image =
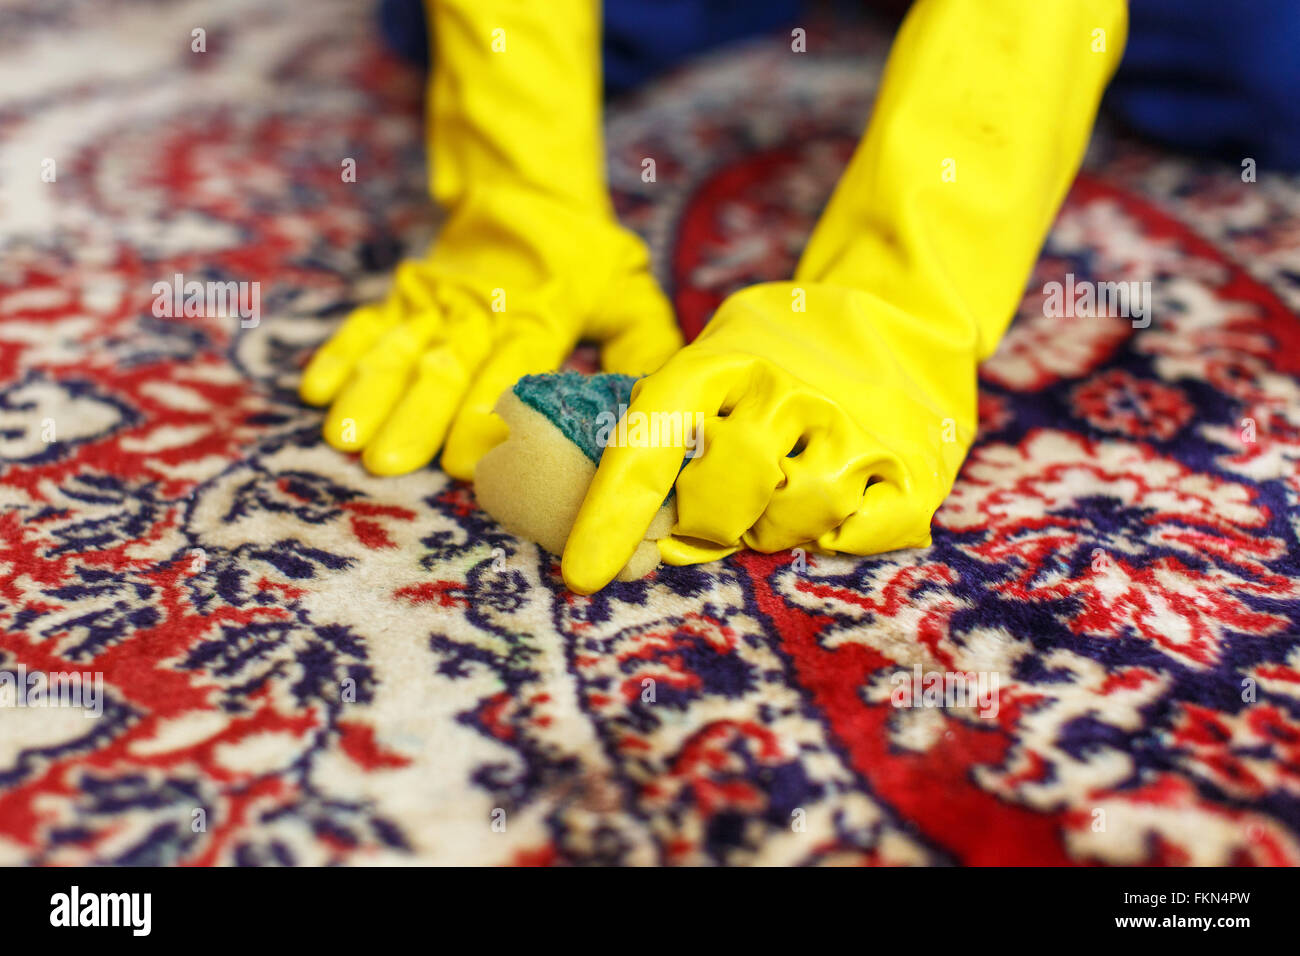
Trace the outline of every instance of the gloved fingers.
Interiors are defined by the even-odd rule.
[[[799,453],[782,461],[783,480],[773,493],[763,513],[744,537],[745,543],[754,550],[769,553],[783,550],[814,540],[837,527],[860,506],[869,476],[893,468],[888,455],[877,456],[880,460],[857,452],[845,439],[844,429],[837,428],[815,433]]]
[[[686,449],[663,443],[644,444],[629,442],[606,446],[568,539],[562,561],[562,574],[569,588],[580,594],[594,593],[614,578],[629,560],[678,477]],[[652,421],[656,415],[686,414],[694,424],[696,412],[713,417],[745,386],[751,356],[718,362],[711,356],[700,356],[688,348],[671,358],[662,370],[636,383],[626,417],[631,431],[632,423]]]
[[[601,363],[604,371],[641,376],[655,371],[684,344],[671,304],[652,275],[640,270],[630,275],[614,298],[596,316],[588,333],[601,342]]]
[[[439,305],[436,295],[438,284],[436,275],[428,263],[415,260],[405,260],[396,267],[392,287],[389,293],[389,300],[398,306],[399,314],[408,316],[414,314],[438,311]]]
[[[465,398],[454,418],[441,459],[443,469],[451,476],[461,480],[472,481],[475,466],[485,453],[508,437],[508,427],[493,410],[500,396],[523,376],[555,370],[572,349],[575,342],[557,332],[529,322],[514,322],[506,330],[506,337],[498,342],[496,350],[477,372]]]
[[[324,435],[328,443],[342,451],[357,451],[369,443],[405,391],[412,370],[427,347],[443,326],[441,314],[429,310],[419,314],[389,330],[357,362],[351,378],[331,406],[325,420]]]
[[[779,463],[793,446],[793,439],[787,439],[767,413],[742,399],[729,417],[705,419],[697,434],[692,452],[701,452],[686,464],[676,481],[677,517],[674,534],[726,546],[739,544],[741,538],[762,515],[778,485],[786,479]]]
[[[929,526],[935,506],[927,506],[908,494],[895,482],[882,480],[873,483],[866,488],[858,508],[837,527],[817,538],[817,545],[825,550],[860,555],[870,555],[905,548],[928,546],[931,542]]]
[[[444,442],[453,417],[469,385],[469,373],[455,349],[447,345],[438,345],[426,351],[419,360],[415,377],[362,455],[363,464],[371,473],[381,475],[400,475],[419,469],[430,462]]]
[[[658,545],[661,560],[666,564],[677,566],[705,563],[723,558],[739,550],[742,545],[716,545],[708,542],[672,535],[659,540]]]
[[[740,353],[719,354],[688,347],[677,352],[662,369],[636,382],[633,386],[629,408],[648,416],[676,411],[710,418],[722,414],[729,414],[752,387],[756,362],[752,355]]]
[[[400,320],[400,311],[389,301],[360,306],[354,310],[329,340],[315,352],[304,372],[299,385],[299,397],[308,404],[320,406],[333,400],[348,380],[359,360],[381,336],[394,327]]]

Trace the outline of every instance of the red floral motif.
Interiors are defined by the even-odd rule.
[[[1081,417],[1100,430],[1120,433],[1137,439],[1150,438],[1167,441],[1191,420],[1194,410],[1178,388],[1139,378],[1121,369],[1112,369],[1095,376],[1072,392],[1075,407]]]

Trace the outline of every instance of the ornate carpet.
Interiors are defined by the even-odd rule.
[[[421,252],[437,225],[424,193],[420,78],[381,47],[369,4],[162,3],[23,0],[0,12],[0,672],[100,675],[104,694],[91,709],[0,691],[0,863],[255,864],[470,863],[1297,864],[1300,854],[1300,180],[1183,159],[1129,142],[1104,126],[1041,257],[1010,335],[983,370],[982,433],[925,550],[858,559],[747,554],[578,597],[563,589],[554,559],[504,533],[435,467],[399,479],[375,478],[319,440],[321,413],[297,402],[294,384],[307,357],[354,303],[379,295],[397,258]],[[754,280],[786,278],[867,116],[887,39],[868,30],[814,29],[801,56],[782,37],[720,52],[609,108],[610,174],[623,218],[649,239],[688,332],[696,330],[724,294]],[[154,283],[185,279],[260,283],[260,323],[212,315],[156,317]],[[1043,288],[1070,275],[1077,282],[1150,282],[1151,321],[1053,314]],[[988,685],[983,702],[957,692],[965,675]],[[642,158],[656,158],[656,181],[642,181]]]

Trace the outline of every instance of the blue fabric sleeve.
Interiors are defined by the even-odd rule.
[[[604,10],[604,75],[607,94],[624,92],[667,70],[691,56],[727,42],[763,33],[794,21],[803,6],[803,0],[607,0]],[[421,0],[381,0],[379,13],[382,32],[391,46],[403,57],[428,66],[427,37]]]
[[[1170,146],[1214,155],[1236,162],[1253,157],[1262,169],[1300,170],[1300,0],[1130,0],[1130,34],[1125,55],[1107,98],[1108,106],[1134,130]]]
[[[1261,167],[1300,171],[1300,0],[1130,0],[1130,32],[1125,56],[1106,100],[1110,109],[1138,133],[1172,147],[1211,154],[1236,161],[1252,156]],[[718,45],[794,23],[804,5],[800,0],[609,0],[605,4],[605,84],[609,94],[628,90],[700,52]],[[402,56],[427,65],[427,44],[421,0],[380,0],[380,21],[387,40]],[[881,6],[896,10],[897,3],[875,4],[863,0],[862,7]]]

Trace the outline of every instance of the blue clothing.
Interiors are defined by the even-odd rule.
[[[1129,127],[1150,138],[1177,148],[1221,156],[1237,163],[1250,156],[1262,169],[1300,170],[1300,0],[1130,0],[1130,33],[1126,53],[1105,102]],[[604,71],[607,92],[618,93],[634,87],[695,54],[730,41],[793,24],[804,7],[802,0],[605,0]],[[386,37],[399,52],[417,62],[427,63],[426,35],[421,0],[381,0],[381,21]]]
[[[1255,159],[1260,169],[1300,170],[1300,0],[1130,0],[1130,34],[1125,56],[1107,97],[1108,107],[1137,132],[1174,147],[1213,154],[1238,163],[1248,157]]]
[[[631,89],[698,53],[744,37],[761,34],[793,22],[804,7],[803,0],[606,0],[604,7],[604,81],[607,94],[617,94]],[[397,52],[410,60],[428,66],[427,37],[421,0],[380,0],[380,20],[384,35]]]

